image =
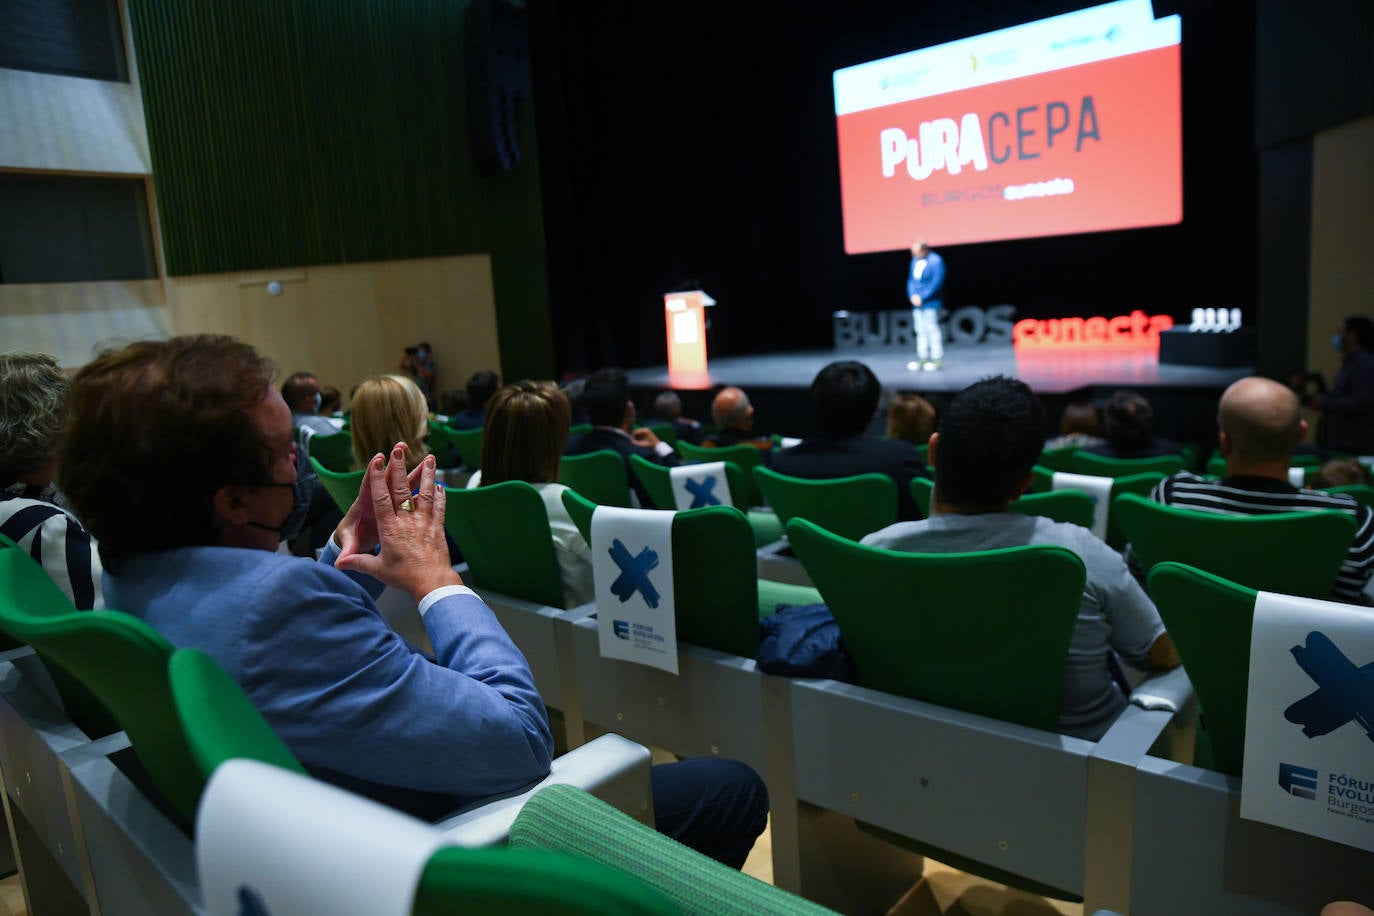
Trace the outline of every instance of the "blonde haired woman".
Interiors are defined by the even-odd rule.
[[[429,432],[428,405],[424,395],[414,381],[404,376],[389,374],[369,378],[359,384],[352,395],[350,407],[350,428],[355,469],[362,469],[377,454],[388,454],[397,442],[404,441],[408,447],[406,457],[407,471],[413,470],[430,452],[426,443]]]

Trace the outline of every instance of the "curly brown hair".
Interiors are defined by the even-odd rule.
[[[267,395],[277,368],[248,344],[226,335],[195,335],[160,341],[143,341],[105,351],[77,372],[71,384],[69,417],[60,442],[58,485],[99,545],[104,567],[117,573],[124,560],[133,554],[216,543],[219,528],[212,507],[214,493],[222,486],[266,481],[271,446],[248,412]]]

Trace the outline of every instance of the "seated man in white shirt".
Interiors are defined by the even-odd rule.
[[[1024,382],[996,376],[970,385],[952,399],[930,441],[929,461],[936,471],[930,518],[920,521],[900,522],[866,536],[861,543],[888,549],[924,553],[970,552],[1032,544],[1052,544],[1070,548],[1082,558],[1088,574],[1064,673],[1059,732],[1091,740],[1099,739],[1128,703],[1126,694],[1116,675],[1116,656],[1142,671],[1175,668],[1180,662],[1157,610],[1128,570],[1123,558],[1086,528],[1010,511],[1009,504],[1026,490],[1045,439],[1045,419],[1041,404]]]

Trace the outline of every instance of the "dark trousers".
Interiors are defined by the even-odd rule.
[[[766,827],[769,804],[766,786],[757,773],[743,762],[731,759],[701,757],[652,766],[651,777],[656,830],[734,869],[741,869],[756,840]]]

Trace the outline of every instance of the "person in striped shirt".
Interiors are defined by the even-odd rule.
[[[79,610],[102,608],[102,567],[95,544],[52,483],[57,470],[56,447],[65,414],[68,380],[51,354],[15,351],[0,354],[0,532],[38,562]]]
[[[1183,471],[1161,480],[1150,496],[1157,502],[1190,509],[1232,514],[1264,514],[1308,510],[1335,509],[1353,516],[1358,528],[1330,597],[1347,603],[1370,604],[1371,598],[1365,591],[1374,570],[1374,512],[1350,496],[1296,487],[1289,482],[1288,474],[1293,452],[1306,436],[1308,424],[1300,417],[1298,396],[1288,387],[1269,379],[1253,376],[1235,382],[1223,393],[1218,410],[1219,448],[1227,463],[1227,475],[1219,480]]]

